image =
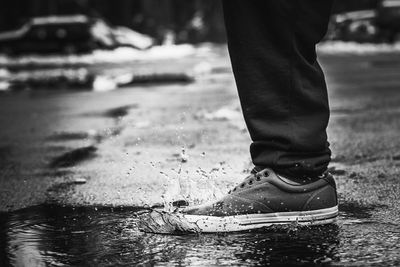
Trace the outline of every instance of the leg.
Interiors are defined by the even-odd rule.
[[[268,167],[291,176],[318,175],[325,171],[330,160],[330,151],[326,133],[326,129],[329,117],[329,110],[326,86],[323,73],[316,59],[315,45],[320,41],[326,32],[332,0],[223,0],[230,55],[245,120],[253,141],[250,150],[253,162],[256,166]]]
[[[225,232],[246,230],[292,223],[308,225],[334,223],[338,214],[338,206],[335,181],[332,176],[325,171],[330,159],[330,153],[326,132],[329,115],[327,92],[323,73],[316,59],[315,46],[323,36],[327,26],[331,4],[331,0],[224,0],[224,4],[230,54],[245,119],[252,138],[251,153],[253,161],[256,167],[247,178],[222,198],[212,203],[183,209],[184,218],[197,227],[199,231],[212,232]]]

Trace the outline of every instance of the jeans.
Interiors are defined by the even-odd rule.
[[[298,177],[319,175],[326,171],[331,155],[326,130],[329,118],[329,108],[325,78],[317,59],[315,47],[326,33],[333,0],[223,0],[224,14],[228,40],[228,46],[243,113],[252,141],[250,152],[254,165],[260,167],[269,167],[280,173]]]

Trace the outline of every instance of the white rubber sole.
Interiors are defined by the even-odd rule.
[[[221,217],[213,216],[186,215],[182,215],[188,222],[196,224],[201,231],[206,233],[231,232],[251,230],[276,225],[286,225],[294,223],[300,225],[320,225],[334,223],[336,220],[338,213],[338,206],[318,210],[295,212],[284,212],[264,214],[255,214],[241,215]]]

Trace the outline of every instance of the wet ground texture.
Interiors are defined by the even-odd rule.
[[[385,207],[362,206],[350,203],[343,205],[337,225],[316,226],[299,228],[295,226],[268,228],[250,232],[223,234],[189,234],[161,235],[138,232],[135,208],[77,207],[65,207],[50,205],[37,206],[9,214],[2,214],[0,222],[3,247],[8,248],[0,253],[0,260],[4,265],[29,266],[67,265],[78,266],[107,266],[140,264],[161,265],[198,265],[202,266],[219,265],[233,265],[248,266],[272,264],[285,266],[292,265],[335,265],[368,263],[397,266],[400,262],[398,255],[400,248],[400,231],[398,224],[382,222],[379,217],[372,214]]]
[[[398,266],[400,262],[400,220],[399,216],[400,174],[400,90],[400,54],[396,52],[353,54],[321,54],[320,58],[328,80],[331,105],[331,121],[328,131],[334,156],[329,170],[336,176],[340,201],[340,215],[337,225],[307,228],[290,227],[278,229],[264,229],[257,232],[213,235],[183,235],[171,236],[142,233],[138,230],[136,212],[144,207],[159,206],[182,198],[192,204],[206,201],[220,196],[245,177],[251,167],[248,152],[249,138],[242,119],[233,79],[224,47],[203,48],[201,53],[175,61],[173,66],[167,67],[196,73],[196,81],[183,84],[148,84],[144,86],[128,86],[114,91],[94,92],[88,90],[26,90],[4,92],[0,94],[0,238],[0,265],[32,266],[51,265],[131,265],[136,263],[190,265],[263,265],[267,264],[340,265],[366,265]]]

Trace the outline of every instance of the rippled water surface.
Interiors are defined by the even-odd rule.
[[[384,207],[363,207],[351,204],[342,205],[338,224],[300,229],[271,229],[248,233],[185,235],[176,236],[149,234],[137,231],[135,209],[95,207],[83,208],[52,206],[39,206],[12,213],[0,213],[0,266],[14,265],[19,266],[88,266],[108,266],[141,264],[160,265],[247,265],[251,266],[271,264],[276,265],[300,264],[311,265],[330,264],[335,265],[350,264],[379,263],[383,266],[400,264],[400,226],[395,223],[378,223],[370,214],[376,209],[384,209]]]

